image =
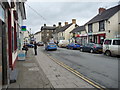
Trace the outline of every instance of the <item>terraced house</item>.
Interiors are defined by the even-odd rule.
[[[13,73],[12,73],[15,69],[15,67],[16,63],[15,63],[18,58],[18,51],[19,49],[17,48],[21,47],[19,43],[20,37],[21,26],[23,25],[23,20],[26,19],[26,15],[25,10],[24,2],[15,2],[15,0],[10,1],[6,0],[6,2],[4,2],[0,1],[0,57],[1,63],[0,68],[1,66],[0,74],[2,71],[2,79],[0,79],[0,84],[5,85],[7,85],[12,82],[10,81],[12,80],[11,78]]]
[[[51,41],[52,39],[53,41],[53,35],[56,31],[56,25],[50,26],[46,26],[46,24],[43,24],[45,25],[41,27],[41,41],[45,43],[46,45],[46,43]]]
[[[98,14],[85,24],[85,27],[88,34],[88,42],[92,42],[100,44],[102,44],[105,38],[115,38],[120,36],[120,18],[119,20],[120,12],[120,5],[116,5],[118,6],[115,6],[111,8],[107,9],[103,8],[99,8],[98,13]]]
[[[68,24],[68,22],[65,22],[65,25],[57,30],[58,36],[58,41],[61,40],[69,40],[70,41],[72,37],[71,37],[70,33],[75,27],[76,29],[77,24],[76,23],[76,19],[72,19],[72,23]]]
[[[73,42],[75,42],[81,45],[83,45],[87,43],[87,33],[84,25],[82,26],[78,26],[69,33],[71,33],[72,41]]]

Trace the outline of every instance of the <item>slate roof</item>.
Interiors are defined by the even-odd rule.
[[[43,26],[42,25],[41,30],[55,30],[56,28],[57,27],[49,26]]]
[[[41,32],[42,31],[39,31],[34,34],[35,35]]]
[[[72,23],[69,24],[64,26],[60,28],[57,28],[56,31],[59,32],[63,32],[64,31],[72,25]]]
[[[116,6],[111,8],[104,11],[100,14],[98,14],[93,18],[84,25],[94,23],[99,21],[106,20],[107,20],[120,10],[120,5],[118,5]]]
[[[78,26],[69,33],[81,32],[79,31],[85,31],[85,26]]]

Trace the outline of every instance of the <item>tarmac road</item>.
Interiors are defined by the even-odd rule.
[[[93,54],[85,52],[81,52],[78,50],[71,50],[64,48],[58,48],[58,50],[56,51],[46,51],[45,52],[44,47],[40,47],[39,50],[43,51],[44,53],[48,54],[57,59],[63,62],[67,65],[78,71],[89,78],[104,86],[108,88],[118,88],[118,62],[120,58],[113,57],[109,57],[102,54]]]

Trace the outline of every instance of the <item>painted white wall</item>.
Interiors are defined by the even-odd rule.
[[[107,22],[106,25],[106,29],[107,33],[106,34],[106,38],[115,38],[116,36],[116,35],[120,34],[120,27],[118,19],[119,19],[118,16],[120,15],[120,11],[118,12],[114,15],[108,20],[110,23]],[[110,33],[108,33],[108,30],[110,30]]]
[[[72,24],[70,27],[65,30],[65,40],[67,40],[71,39],[71,37],[70,32],[75,28],[75,24]]]
[[[38,33],[34,35],[34,37],[36,41],[37,42],[41,42],[41,33]]]

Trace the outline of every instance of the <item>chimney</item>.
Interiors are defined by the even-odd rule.
[[[55,23],[54,25],[53,23],[53,27],[56,27]]]
[[[72,19],[72,23],[75,24],[76,24],[76,19]]]
[[[100,14],[107,9],[103,8],[99,8],[99,14]]]
[[[46,24],[43,25],[46,26]]]
[[[68,22],[65,22],[65,25],[68,25]]]
[[[61,22],[58,22],[58,26],[61,27]]]

